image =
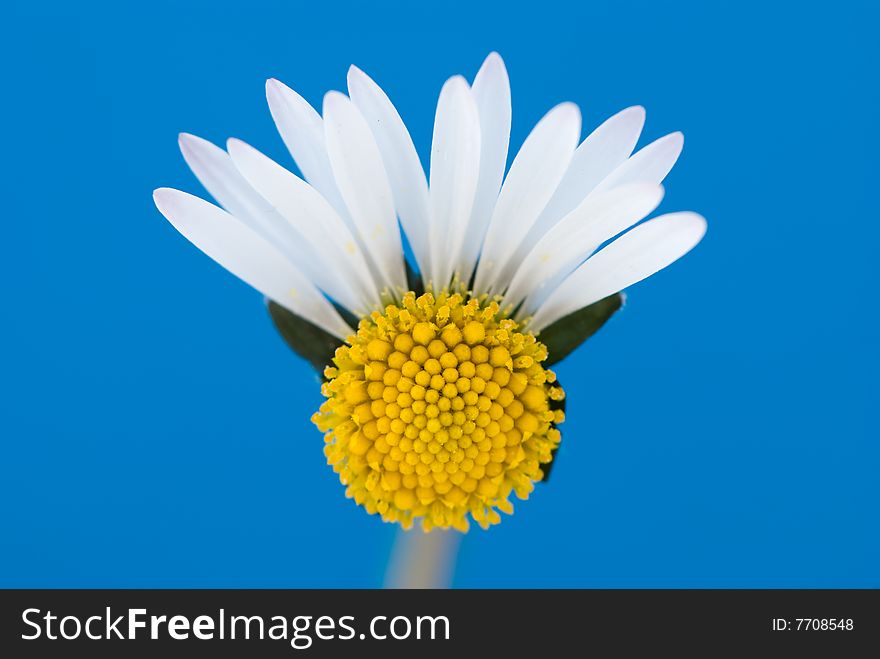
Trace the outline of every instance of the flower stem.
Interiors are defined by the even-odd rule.
[[[399,530],[394,544],[385,577],[385,588],[434,589],[443,589],[451,586],[461,535],[458,531],[436,529],[426,534],[418,529],[409,531]]]

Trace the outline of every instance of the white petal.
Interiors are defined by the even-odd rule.
[[[348,89],[352,101],[368,122],[380,151],[394,198],[395,207],[420,269],[427,266],[428,240],[428,187],[424,171],[408,130],[388,97],[374,81],[357,67],[351,66],[348,75]]]
[[[266,84],[267,101],[278,131],[305,179],[328,200],[344,220],[349,221],[347,211],[335,181],[326,150],[323,122],[321,117],[314,108],[297,93],[276,79],[269,79]]]
[[[643,219],[658,206],[663,196],[663,187],[655,184],[631,184],[589,197],[545,234],[521,262],[505,296],[505,303],[515,306],[528,296],[518,315],[525,317],[534,312],[540,302],[567,276],[604,243]]]
[[[348,97],[338,92],[329,92],[324,98],[325,137],[328,153],[336,182],[369,257],[383,277],[383,282],[393,291],[406,288],[403,249],[391,189],[377,144],[366,121]]]
[[[357,242],[341,219],[325,199],[311,186],[252,147],[237,139],[229,139],[228,147],[232,160],[240,172],[273,207],[285,223],[295,228],[300,237],[300,249],[317,257],[318,267],[316,272],[306,271],[320,288],[344,306],[361,316],[379,304],[379,295]]]
[[[192,171],[210,194],[230,213],[246,221],[259,231],[263,232],[267,214],[271,214],[271,207],[240,174],[232,162],[227,152],[208,141],[194,135],[181,133],[178,140],[181,153]]]
[[[154,201],[158,209],[175,228],[197,247],[233,274],[274,301],[337,337],[343,340],[353,332],[331,305],[301,272],[300,272],[269,243],[230,214],[208,202],[187,193],[167,188],[154,190]]]
[[[606,190],[621,185],[638,182],[647,182],[660,183],[671,170],[678,158],[683,148],[684,137],[681,132],[675,132],[658,139],[640,150],[618,167],[596,187],[596,191]]]
[[[591,257],[564,281],[548,298],[529,323],[528,329],[538,331],[569,314],[646,278],[669,265],[692,249],[702,238],[706,230],[706,220],[699,215],[691,212],[680,212],[661,216],[643,223],[631,230]]]
[[[301,234],[286,220],[278,214],[272,206],[241,174],[226,151],[203,139],[189,134],[181,134],[179,140],[181,151],[186,161],[196,176],[212,196],[229,212],[270,242],[294,264],[320,286],[320,272],[326,268],[313,251],[304,248]],[[347,306],[345,300],[339,300],[343,304]]]
[[[454,76],[444,84],[439,97],[435,117],[431,155],[429,197],[430,211],[431,268],[427,279],[437,290],[447,285],[453,274],[453,269],[471,215],[480,167],[480,151],[481,145],[479,115],[471,89],[462,76]]]
[[[569,165],[579,139],[581,121],[580,110],[573,103],[562,103],[546,114],[532,131],[518,153],[504,182],[487,231],[473,289],[480,293],[502,290],[510,280],[515,264],[509,262],[515,249],[526,235],[553,194]]]
[[[479,115],[481,139],[479,178],[470,221],[463,240],[457,268],[463,281],[469,282],[499,193],[506,166],[511,124],[511,95],[508,74],[502,59],[494,52],[487,57],[475,78],[472,88]]]
[[[640,106],[633,106],[622,111],[609,118],[591,133],[578,147],[562,180],[530,233],[533,240],[523,241],[529,246],[558,221],[577,207],[596,186],[629,157],[635,147],[645,122],[645,109]]]

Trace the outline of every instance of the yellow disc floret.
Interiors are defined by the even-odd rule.
[[[425,531],[435,527],[468,530],[468,515],[485,528],[500,521],[498,510],[512,514],[511,492],[524,500],[543,476],[541,465],[550,462],[561,437],[555,426],[563,421],[563,414],[552,403],[564,397],[553,372],[540,365],[547,357],[546,347],[502,313],[497,302],[444,293],[438,295],[406,293],[401,302],[360,321],[358,332],[336,351],[332,366],[327,366],[322,393],[327,399],[312,420],[325,434],[325,455],[347,489],[346,493],[369,512],[408,528],[419,518]]]

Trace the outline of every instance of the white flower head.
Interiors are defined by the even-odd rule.
[[[436,109],[428,179],[406,126],[388,97],[372,79],[353,65],[348,74],[348,96],[332,90],[325,95],[320,114],[294,91],[275,79],[267,81],[267,98],[276,126],[302,175],[302,179],[243,142],[230,138],[224,150],[192,135],[181,134],[180,146],[188,165],[221,207],[175,189],[161,188],[153,194],[158,209],[184,236],[228,270],[295,315],[348,344],[325,373],[327,402],[315,422],[328,433],[328,457],[359,504],[391,521],[466,528],[466,513],[484,525],[497,521],[495,509],[508,510],[511,490],[525,497],[558,444],[559,411],[552,402],[563,397],[552,373],[539,364],[548,356],[541,331],[668,266],[695,246],[705,234],[706,220],[692,212],[673,212],[643,222],[663,200],[662,182],[682,152],[683,134],[671,133],[633,153],[645,121],[644,108],[635,105],[612,116],[581,141],[581,113],[576,105],[564,102],[551,109],[531,131],[506,172],[511,122],[511,98],[507,71],[499,54],[491,53],[472,82],[455,75],[443,85]],[[415,261],[407,268],[401,226]],[[363,319],[357,332],[345,318]],[[408,271],[421,276],[417,287]]]

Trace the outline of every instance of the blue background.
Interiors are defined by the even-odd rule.
[[[688,138],[660,211],[696,209],[709,219],[709,234],[692,255],[630,291],[628,307],[559,368],[571,409],[553,478],[496,529],[466,536],[455,581],[457,586],[819,586],[880,586],[878,503],[877,174],[877,14],[864,3],[651,2],[356,4],[286,2],[181,3],[157,0],[138,7],[131,3],[8,3],[0,47],[3,64],[3,206],[0,417],[0,586],[379,586],[395,532],[348,501],[321,454],[322,440],[308,418],[321,399],[314,374],[276,336],[258,295],[192,248],[161,217],[150,200],[153,187],[172,186],[203,194],[177,151],[176,133],[187,130],[219,143],[234,134],[289,165],[264,100],[264,79],[275,75],[317,105],[328,88],[344,89],[346,68],[354,62],[377,79],[395,102],[427,162],[436,96],[445,78],[461,71],[471,78],[490,49],[500,51],[509,67],[514,99],[513,144],[555,103],[570,99],[582,106],[586,130],[631,103],[648,107],[645,142],[680,128]]]

